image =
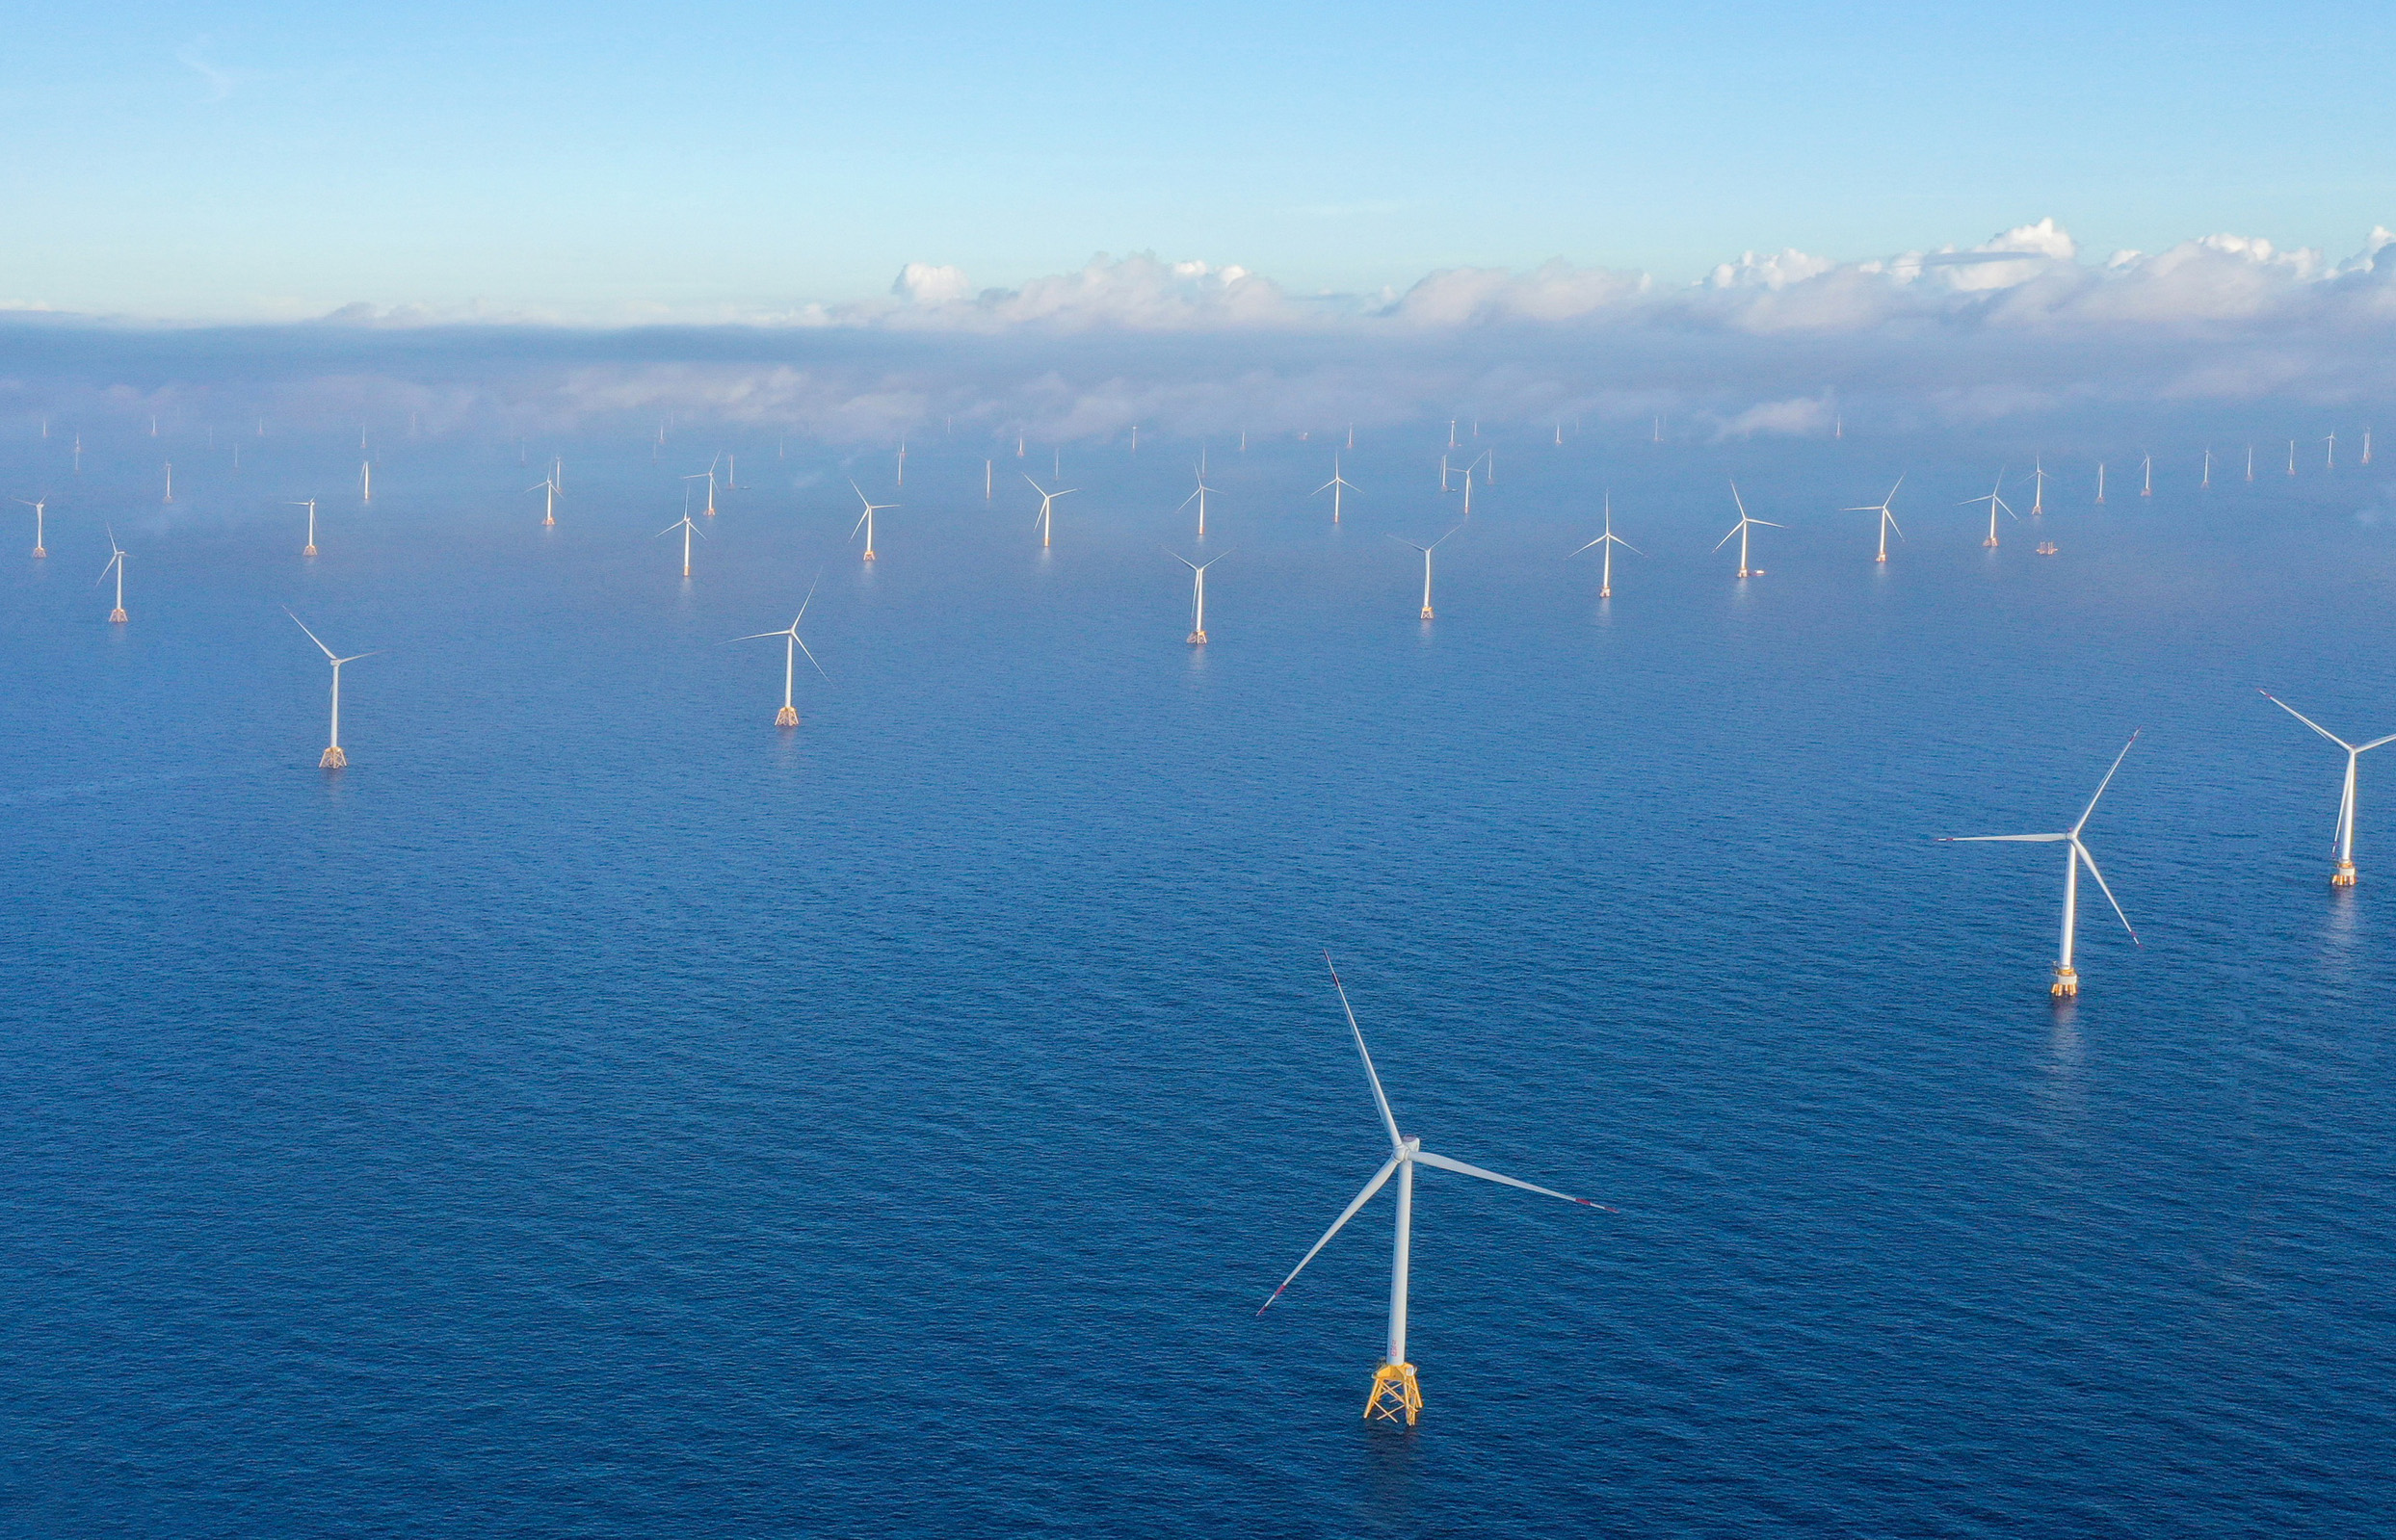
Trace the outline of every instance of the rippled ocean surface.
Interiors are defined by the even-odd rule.
[[[0,449],[1,491],[52,495],[45,562],[11,517],[0,561],[0,1528],[26,1535],[2353,1535],[2383,1523],[2393,1500],[2396,758],[2363,760],[2358,890],[2326,886],[2341,756],[2256,694],[2263,686],[2351,739],[2396,731],[2396,503],[2377,466],[2195,483],[2199,444],[2161,446],[2155,497],[2136,496],[2135,445],[2048,446],[2049,511],[1985,551],[1971,497],[2038,446],[1963,440],[1717,446],[1509,435],[1418,620],[1419,541],[1457,522],[1435,483],[1444,426],[1360,435],[1344,524],[1330,524],[1325,440],[1211,446],[1209,647],[1187,647],[1190,444],[1068,446],[1049,552],[1012,446],[935,438],[892,461],[695,431],[669,444],[381,439],[372,506],[336,432],[205,444],[96,433],[77,479],[61,437]],[[1436,1151],[1618,1206],[1607,1215],[1432,1171],[1417,1188],[1411,1344],[1428,1405],[1411,1432],[1358,1420],[1384,1327],[1390,1200],[1379,1198],[1261,1319],[1256,1307],[1386,1153],[1321,955],[1337,957],[1402,1123]],[[2087,832],[2145,947],[2086,895],[2076,1006],[2047,1001],[2061,875],[2049,847],[1936,845],[1934,836],[2066,828],[2130,731],[2146,729]],[[715,450],[740,457],[686,584],[666,524]],[[795,732],[779,732],[780,646],[729,639],[784,625],[818,575]],[[319,772],[328,670],[283,605],[346,654],[342,774]],[[1733,581],[1727,474],[1759,518],[1757,580]],[[1601,606],[1592,538],[1606,492],[1630,541]],[[1873,564],[1870,504],[1905,471],[1894,560]],[[105,524],[129,551],[128,626],[107,625]],[[858,561],[849,475],[893,509]],[[559,527],[520,489],[566,457]],[[313,562],[287,497],[324,499]],[[2089,502],[2095,454],[2114,456],[2109,504]]]

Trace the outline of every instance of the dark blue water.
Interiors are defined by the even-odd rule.
[[[979,446],[918,445],[870,571],[839,538],[889,466],[752,441],[686,586],[666,525],[700,446],[569,443],[561,527],[544,532],[513,446],[392,442],[366,510],[337,436],[254,446],[238,479],[196,443],[175,446],[184,502],[158,506],[147,440],[110,440],[74,482],[56,441],[9,449],[10,490],[58,489],[44,563],[9,529],[0,597],[0,1527],[23,1535],[2357,1534],[2389,1507],[2396,1316],[2388,1307],[2396,765],[2365,761],[2359,891],[2326,888],[2339,755],[2253,693],[2265,685],[2349,737],[2393,731],[2390,501],[2372,470],[2129,495],[2089,507],[2086,460],[1991,554],[1964,499],[2025,446],[1972,442],[1714,449],[1508,438],[1470,526],[1441,550],[1436,622],[1415,619],[1418,540],[1452,524],[1432,431],[1359,444],[1347,525],[1329,527],[1322,442],[1215,449],[1209,648],[1186,647],[1186,446],[1069,450],[1054,550],[1040,551],[1011,455],[986,505]],[[1411,1345],[1429,1404],[1411,1433],[1358,1421],[1383,1330],[1390,1211],[1381,1198],[1261,1320],[1255,1307],[1386,1152],[1320,956],[1336,953],[1403,1123],[1435,1150],[1618,1205],[1608,1215],[1433,1172],[1418,1188]],[[1933,835],[2063,828],[2136,727],[2146,729],[2088,832],[2146,947],[2085,909],[2077,1006],[2047,1002],[2060,874],[2046,848],[1935,845]],[[820,571],[797,733],[777,733],[780,647],[727,639],[782,625]],[[344,774],[319,773],[326,669],[280,605],[347,653]],[[1726,471],[1761,517],[1759,580],[1731,581]],[[1593,506],[1609,485],[1631,557],[1597,605]],[[1903,468],[1906,543],[1876,570],[1867,503]],[[104,519],[130,550],[129,627],[106,625]],[[326,497],[314,563],[281,496]]]

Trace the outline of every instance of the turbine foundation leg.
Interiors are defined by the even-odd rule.
[[[1189,644],[1196,645],[1203,645],[1207,643],[1208,638],[1206,633],[1202,630],[1191,632],[1186,639]]]
[[[122,608],[118,608],[112,611],[109,619],[111,623],[128,623],[128,615]]]
[[[1431,606],[1425,605],[1420,612],[1420,618],[1424,620],[1431,620],[1435,618],[1435,613]]]
[[[1991,535],[1984,541],[1984,547],[1994,548],[1998,546],[2000,542],[1996,536]]]
[[[2049,993],[2058,999],[2075,997],[2079,991],[2079,977],[2072,967],[2059,965],[2055,971],[2055,977]]]
[[[2356,885],[2357,877],[2357,867],[2351,861],[2340,861],[2335,867],[2330,880],[2333,887],[2351,887]]]
[[[1601,587],[1598,597],[1601,599],[1611,599],[1611,590],[1610,587]]]
[[[32,556],[38,559],[46,558],[47,554],[45,547],[38,546],[32,550]]]
[[[319,769],[342,769],[347,767],[348,763],[345,753],[338,744],[328,746],[320,759]]]
[[[1384,1362],[1377,1368],[1363,1417],[1368,1421],[1379,1419],[1396,1423],[1402,1419],[1408,1426],[1414,1426],[1423,1404],[1414,1368],[1410,1363],[1393,1364]]]
[[[303,550],[303,557],[314,558],[319,555],[318,548],[312,543],[308,543]]]
[[[775,724],[778,727],[797,727],[800,723],[800,718],[794,707],[786,706],[777,711]]]
[[[862,556],[862,560],[866,561],[873,561],[878,560],[877,555],[873,550],[867,549]]]

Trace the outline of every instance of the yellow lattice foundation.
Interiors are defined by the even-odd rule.
[[[2330,880],[2332,886],[2351,887],[2357,884],[2357,869],[2353,863],[2342,861],[2337,863]]]
[[[2079,977],[2074,969],[2059,966],[2055,972],[2055,978],[2049,993],[2056,998],[2075,997],[2079,989]]]
[[[329,769],[346,768],[348,762],[342,748],[336,745],[327,747],[320,760],[320,769]]]
[[[1384,1362],[1377,1369],[1363,1417],[1368,1421],[1377,1418],[1397,1422],[1401,1416],[1409,1426],[1414,1425],[1421,1410],[1422,1400],[1414,1367],[1410,1363],[1391,1364]]]
[[[778,711],[776,719],[776,726],[780,727],[795,727],[800,724],[799,715],[793,707],[786,706]]]

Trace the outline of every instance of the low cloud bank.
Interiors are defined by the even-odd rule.
[[[1382,296],[1299,296],[1247,270],[1134,254],[1007,289],[977,288],[959,268],[910,262],[883,297],[690,324],[591,328],[354,304],[313,323],[269,326],[161,328],[20,311],[0,316],[0,411],[92,418],[161,412],[184,421],[230,421],[250,413],[345,420],[412,413],[427,431],[568,431],[676,416],[865,444],[940,426],[1065,441],[1119,434],[1136,423],[1163,432],[1326,430],[1466,414],[1498,420],[1672,418],[1677,431],[1719,437],[1832,432],[1842,418],[1911,430],[2091,415],[2203,415],[2261,405],[2362,408],[2396,396],[2396,237],[2381,227],[2348,259],[2225,234],[2093,261],[2050,220],[1975,245],[1842,264],[1793,250],[1745,253],[1691,286],[1554,261],[1528,272],[1451,268]]]

